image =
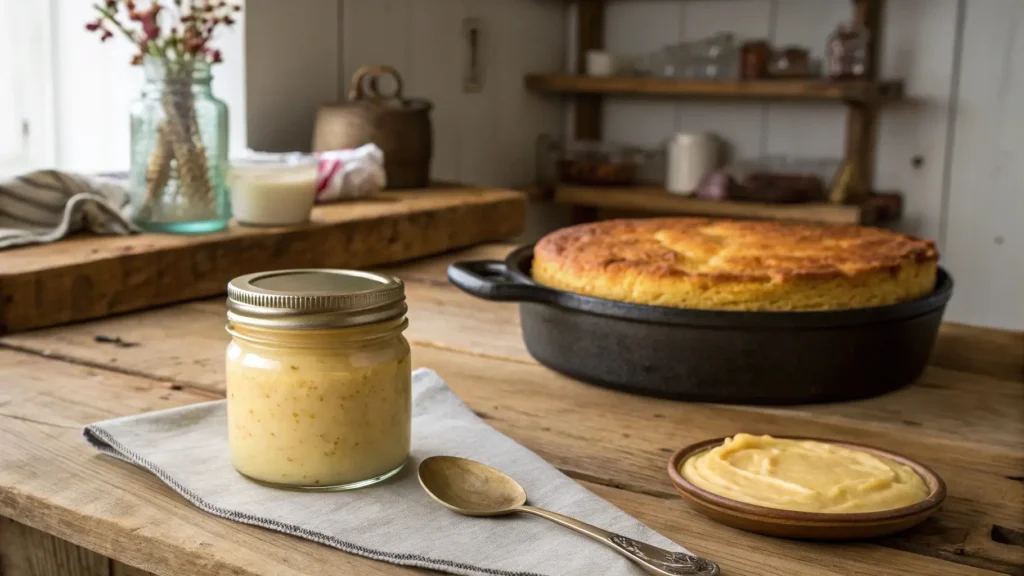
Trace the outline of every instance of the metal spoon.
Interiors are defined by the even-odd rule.
[[[435,456],[426,459],[419,464],[418,475],[421,485],[432,498],[446,507],[458,513],[471,516],[497,516],[520,512],[540,516],[592,538],[606,545],[635,563],[650,574],[661,576],[702,575],[711,576],[719,575],[719,568],[714,562],[685,553],[669,551],[604,530],[556,513],[526,505],[527,493],[515,480],[499,471],[473,460],[447,456]]]

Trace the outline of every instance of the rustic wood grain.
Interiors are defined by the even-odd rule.
[[[19,441],[12,452],[0,453],[0,515],[16,516],[38,528],[159,575],[182,574],[320,574],[329,566],[331,573],[368,575],[418,573],[348,555],[313,543],[216,518],[196,510],[151,475],[124,463],[96,454],[78,438],[80,425],[99,419],[142,411],[139,406],[164,407],[207,399],[190,391],[166,391],[158,382],[52,361],[10,351],[0,351],[0,362],[12,371],[16,385],[5,391],[5,408],[17,415],[35,410],[44,416],[35,421],[0,416],[0,432]],[[663,533],[701,553],[720,559],[728,574],[760,574],[772,576],[835,575],[866,573],[885,575],[919,574],[980,576],[991,572],[868,543],[824,545],[782,541],[723,528],[685,507],[682,502],[584,481],[586,486]],[[36,381],[31,374],[46,369],[50,377]],[[98,406],[92,398],[112,398]],[[90,502],[87,511],[80,504]]]
[[[947,323],[942,325],[931,363],[957,370],[987,375],[1008,380],[1024,382],[1024,332],[1001,330],[975,327],[959,324]]]
[[[291,576],[332,573],[368,575],[423,574],[427,572],[401,569],[339,552],[316,543],[221,519],[194,508],[150,473],[97,453],[81,439],[81,428],[88,422],[210,400],[210,395],[195,391],[167,389],[162,383],[0,349],[5,386],[0,387],[0,437],[4,442],[0,455],[0,514],[111,558],[162,576],[280,575]]]
[[[404,280],[413,281],[420,281],[445,286],[449,285],[447,278],[447,269],[452,262],[464,260],[504,260],[506,256],[516,248],[517,244],[505,243],[488,243],[468,249],[453,251],[437,257],[422,259],[396,266],[380,268],[379,271],[396,275]]]
[[[770,410],[753,407],[687,404],[641,398],[585,385],[533,365],[485,360],[469,362],[450,352],[419,348],[414,349],[414,365],[435,368],[471,407],[498,429],[507,433],[575,477],[614,485],[633,491],[675,498],[663,469],[669,455],[678,447],[707,438],[731,435],[740,432],[803,435],[851,440],[894,450],[928,464],[946,479],[951,496],[943,510],[920,528],[899,536],[891,545],[968,564],[1012,572],[1024,567],[1024,551],[1008,546],[999,546],[1016,559],[1009,564],[1001,556],[985,555],[985,550],[967,552],[961,547],[968,534],[991,532],[994,524],[1024,531],[1024,484],[1017,478],[1024,470],[1022,450],[914,428],[901,422],[862,422],[852,418],[821,418],[813,407],[796,410]],[[928,423],[931,404],[917,405],[917,418]],[[1018,413],[1024,405],[1018,401],[1014,405]]]
[[[76,361],[218,391],[222,389],[223,373],[222,351],[229,338],[223,330],[224,312],[222,298],[79,325],[4,337],[0,342],[32,352],[69,358]],[[949,438],[969,439],[1019,447],[1024,440],[1024,420],[1017,418],[1024,405],[1024,388],[1009,381],[932,366],[918,383],[883,397],[852,402],[786,409],[755,408],[758,412],[804,413],[819,421],[854,421],[864,426],[893,427],[913,433],[927,433]],[[406,279],[410,305],[408,338],[416,347],[459,352],[476,357],[509,360],[529,364],[536,364],[523,347],[516,304],[486,302],[461,293],[444,281],[444,265],[421,263],[386,270]],[[508,249],[506,245],[478,250],[460,258],[499,257]],[[96,336],[122,340],[128,347],[96,341]]]
[[[148,234],[141,236],[96,238],[87,237],[0,253],[0,334],[93,318],[223,293],[230,278],[249,272],[273,269],[309,267],[365,267],[401,261],[484,242],[507,238],[522,232],[525,222],[525,199],[521,193],[505,190],[455,188],[385,193],[367,200],[316,207],[311,224],[289,228],[234,227],[222,233],[198,236]]]
[[[954,326],[944,328],[932,364],[920,382],[884,397],[848,403],[780,408],[692,404],[637,397],[582,384],[536,365],[523,348],[515,305],[484,302],[462,294],[444,281],[447,263],[456,259],[501,258],[512,246],[496,245],[389,269],[407,281],[414,365],[435,368],[477,414],[583,483],[672,538],[721,561],[728,574],[983,574],[987,570],[1024,575],[1024,548],[1009,543],[1024,530],[1024,386],[1012,377],[1019,355],[1010,354],[1021,335]],[[344,554],[258,531],[255,540],[269,547],[266,565],[257,564],[263,553],[253,540],[221,541],[249,531],[194,511],[148,475],[94,456],[76,439],[81,423],[203,400],[223,390],[224,300],[212,299],[82,324],[2,337],[0,346],[19,348],[27,353],[0,350],[0,437],[14,440],[15,452],[0,449],[0,514],[160,575],[178,559],[198,574],[317,573],[329,564],[341,573],[403,573],[387,567],[374,571],[359,564],[339,564],[337,557],[358,561]],[[894,450],[927,463],[947,480],[950,496],[943,510],[917,529],[873,543],[822,545],[776,540],[726,529],[692,512],[677,499],[662,468],[671,452],[683,444],[740,431],[813,435],[858,441]],[[165,534],[138,528],[169,514],[179,533]],[[90,478],[86,486],[64,487],[61,478]],[[94,493],[107,499],[85,511],[81,505]],[[97,335],[121,338],[129,347],[94,340]],[[89,536],[99,527],[114,535],[103,541]],[[131,500],[110,487],[127,483]],[[288,562],[299,549],[305,563]],[[209,550],[194,545],[209,538]],[[989,359],[1003,359],[988,371]]]
[[[676,403],[636,397],[592,387],[553,373],[532,361],[521,345],[515,305],[480,302],[438,282],[408,282],[412,321],[408,333],[414,348],[414,365],[436,368],[462,398],[482,417],[576,477],[671,499],[673,493],[662,470],[667,454],[683,444],[739,432],[807,435],[851,439],[898,451],[933,466],[950,484],[950,500],[944,511],[922,528],[888,545],[975,565],[1009,570],[1015,565],[1004,558],[1015,551],[1004,546],[960,550],[968,536],[989,533],[995,525],[1024,531],[1024,483],[1013,479],[1024,473],[1024,422],[1018,416],[1024,409],[1024,389],[1018,383],[931,367],[919,383],[883,397],[854,402],[782,409]],[[223,350],[229,338],[223,330],[223,302],[216,299],[81,325],[7,337],[2,342],[42,354],[57,352],[74,361],[196,386],[218,393],[223,390]],[[124,348],[94,341],[96,332],[138,345]],[[598,455],[585,448],[595,442],[603,447]]]
[[[110,576],[110,561],[104,556],[77,546],[49,534],[8,519],[0,517],[0,576]]]
[[[856,168],[847,201],[858,201],[867,196],[874,181],[874,171],[876,156],[878,109],[877,102],[872,100],[852,102],[847,112],[845,151],[845,156]],[[873,84],[878,77],[878,66],[881,40],[883,36],[882,23],[882,15],[884,8],[884,0],[854,0],[854,23],[864,28],[869,33],[866,54],[867,82]]]
[[[721,200],[707,200],[672,194],[662,188],[645,186],[625,187],[589,187],[562,185],[555,188],[554,199],[555,203],[596,208],[635,211],[648,214],[681,215],[811,222],[842,224],[870,224],[881,220],[883,215],[887,218],[898,218],[898,213],[893,213],[889,206],[889,196],[873,197],[861,205],[842,205],[822,203],[788,204],[775,204]]]
[[[604,0],[588,0],[577,4],[575,28],[576,28],[576,71],[581,74],[585,71],[587,51],[600,50],[604,45],[606,6]],[[577,140],[590,141],[601,141],[603,129],[603,100],[599,94],[582,94],[573,99],[574,136]]]
[[[152,573],[115,561],[111,561],[111,570],[110,572],[111,576],[153,576]]]
[[[547,93],[585,95],[608,95],[650,97],[737,98],[771,100],[801,100],[876,103],[900,100],[903,96],[903,84],[899,81],[876,82],[868,81],[832,81],[824,79],[749,80],[735,81],[622,76],[614,77],[600,77],[559,73],[549,74],[531,74],[526,76],[525,85],[530,90]]]
[[[224,331],[224,307],[221,298],[84,324],[3,337],[0,343],[27,351],[218,392],[223,389],[223,351],[230,337]],[[982,443],[1014,449],[1024,449],[1024,420],[1018,417],[1024,409],[1024,387],[1015,382],[931,366],[919,382],[884,396],[860,401],[780,409],[742,406],[715,408],[740,413],[751,411],[819,422],[854,423],[860,428],[879,428],[912,435],[925,434],[954,441]],[[522,344],[516,305],[485,302],[465,295],[450,286],[414,281],[407,284],[410,305],[408,339],[426,360],[421,364],[431,366],[431,361],[448,362],[445,355],[432,355],[432,351],[458,353],[451,362],[455,366],[466,357],[524,364],[534,369],[521,374],[522,379],[548,380],[550,372],[536,365]],[[96,341],[96,336],[121,340],[126,346]],[[501,365],[500,371],[519,370]],[[991,448],[981,447],[983,454]]]

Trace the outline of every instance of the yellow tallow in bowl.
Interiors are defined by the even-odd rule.
[[[668,461],[668,474],[677,491],[690,506],[720,523],[743,530],[779,537],[822,540],[847,540],[879,537],[910,529],[938,511],[946,496],[946,486],[942,479],[926,465],[889,451],[844,441],[799,437],[774,437],[739,434],[730,438],[718,438],[696,443],[679,450]]]

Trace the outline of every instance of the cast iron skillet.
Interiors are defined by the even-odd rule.
[[[954,281],[941,267],[933,293],[909,302],[864,309],[812,312],[755,312],[682,309],[626,303],[575,294],[538,285],[530,277],[534,246],[519,247],[502,262],[493,260],[456,262],[448,268],[449,280],[465,292],[487,300],[519,302],[523,336],[528,351],[539,362],[559,372],[598,385],[645,395],[696,401],[777,405],[857,399],[888,392],[918,379],[927,363]]]

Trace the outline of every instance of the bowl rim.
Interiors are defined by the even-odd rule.
[[[933,510],[943,503],[947,495],[947,488],[943,479],[929,467],[915,460],[881,448],[843,440],[807,436],[779,435],[772,438],[794,440],[807,440],[831,444],[854,449],[890,459],[907,466],[919,475],[930,491],[926,498],[913,504],[888,510],[853,513],[829,513],[786,510],[747,503],[719,495],[698,487],[685,479],[679,469],[680,465],[689,458],[720,445],[731,436],[705,440],[688,445],[673,453],[668,462],[668,474],[677,491],[683,496],[697,501],[701,504],[734,514],[758,519],[807,524],[868,524],[900,520]]]

